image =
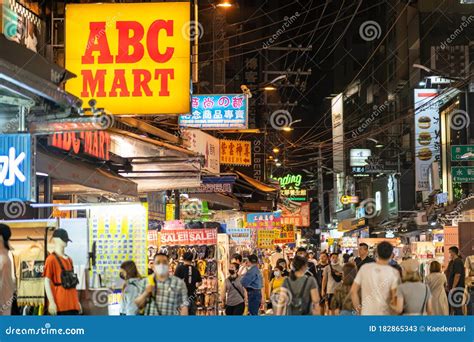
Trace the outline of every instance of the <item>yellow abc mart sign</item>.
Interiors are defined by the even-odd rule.
[[[88,4],[75,4],[67,5],[65,22],[66,28],[65,50],[66,54],[66,68],[78,76],[66,83],[67,91],[83,99],[85,106],[90,99],[96,99],[98,108],[102,108],[113,114],[175,114],[190,113],[190,6],[188,2],[169,2],[163,3]]]

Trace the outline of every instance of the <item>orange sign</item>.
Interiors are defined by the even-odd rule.
[[[78,76],[66,83],[66,90],[79,97],[87,103],[90,99],[96,99],[98,108],[103,108],[112,114],[181,114],[190,112],[190,2],[168,2],[164,3],[90,4],[74,4],[66,6],[66,68]]]
[[[251,166],[251,141],[229,140],[220,140],[220,160],[221,164]]]

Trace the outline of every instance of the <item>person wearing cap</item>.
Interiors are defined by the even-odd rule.
[[[402,278],[403,283],[398,286],[395,304],[393,307],[394,311],[398,314],[409,315],[432,315],[431,294],[429,287],[421,281],[421,277],[419,271],[420,265],[418,261],[414,259],[409,259],[402,262],[401,265],[403,277]]]
[[[11,315],[11,310],[13,302],[15,289],[15,282],[13,277],[12,268],[12,263],[9,254],[10,248],[9,244],[9,240],[11,236],[11,231],[9,227],[4,224],[0,224],[0,316],[6,316]]]
[[[259,309],[262,302],[262,298],[263,278],[258,266],[258,259],[257,255],[253,254],[248,257],[249,266],[248,270],[242,278],[241,281],[242,286],[246,289],[247,293],[248,303],[248,311],[250,315],[258,315]]]
[[[78,293],[76,288],[64,288],[61,275],[63,270],[70,271],[74,270],[72,259],[65,255],[65,249],[69,241],[72,242],[69,238],[67,231],[63,229],[56,229],[53,234],[52,239],[54,243],[54,251],[46,258],[43,276],[45,277],[45,289],[48,300],[48,312],[52,315],[78,315],[82,310],[79,301]]]
[[[193,253],[189,252],[185,252],[183,256],[183,263],[176,268],[175,272],[175,276],[181,279],[183,279],[186,285],[188,293],[189,307],[189,315],[195,315],[197,310],[196,301],[197,296],[196,293],[196,289],[201,285],[202,279],[201,275],[197,268],[193,264]]]

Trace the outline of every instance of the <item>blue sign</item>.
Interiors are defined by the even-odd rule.
[[[2,134],[0,137],[0,202],[23,201],[31,201],[35,200],[35,177],[32,170],[32,140],[30,134]]]
[[[281,219],[281,214],[280,210],[275,212],[269,212],[253,213],[247,214],[247,222],[250,223],[254,223],[264,221],[271,221]]]
[[[225,232],[229,235],[230,239],[237,243],[247,243],[251,240],[251,236],[252,230],[248,228],[227,228]]]
[[[248,128],[248,100],[246,95],[240,94],[225,94],[221,95],[192,95],[192,112],[187,115],[180,115],[179,122],[180,127],[188,127],[204,129],[244,129]]]

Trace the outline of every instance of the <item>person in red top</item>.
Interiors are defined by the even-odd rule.
[[[48,312],[52,315],[78,315],[82,310],[76,288],[64,288],[61,282],[61,276],[62,270],[59,259],[66,271],[73,271],[73,266],[72,259],[66,256],[64,252],[68,242],[70,242],[66,229],[58,229],[53,232],[54,252],[48,256],[45,262],[44,274],[45,280],[45,288],[48,300]]]

